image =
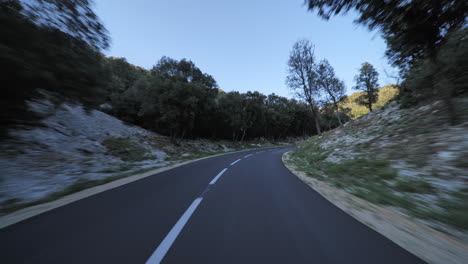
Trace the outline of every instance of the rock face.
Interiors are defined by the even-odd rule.
[[[337,165],[356,158],[366,159],[371,161],[382,160],[388,162],[392,168],[398,170],[398,177],[393,180],[386,180],[390,187],[397,183],[401,184],[427,182],[432,188],[430,192],[423,192],[411,191],[412,186],[401,187],[401,191],[393,191],[398,195],[403,196],[414,203],[419,211],[414,210],[417,217],[426,214],[425,219],[421,220],[425,224],[448,233],[462,240],[468,244],[468,235],[466,221],[468,214],[468,208],[465,203],[468,195],[468,98],[456,98],[455,103],[462,122],[454,126],[450,125],[449,118],[444,104],[438,101],[422,106],[403,109],[395,102],[335,129],[325,133],[317,139],[318,144],[327,152],[326,162]],[[400,209],[393,207],[389,209],[405,214]]]
[[[361,155],[362,150],[367,153],[371,153],[373,159],[384,159],[392,162],[392,166],[399,170],[399,174],[410,177],[414,176],[423,177],[447,191],[452,191],[463,187],[468,180],[467,160],[468,154],[468,126],[464,123],[457,126],[449,126],[445,111],[441,110],[443,103],[437,102],[417,108],[401,109],[395,101],[385,107],[368,114],[354,121],[346,123],[344,126],[323,134],[320,142],[323,147],[330,151],[327,161],[336,163],[342,160]],[[462,109],[464,118],[468,118],[466,111]],[[466,100],[460,100],[459,105],[464,104]]]
[[[30,109],[43,116],[42,125],[37,127],[24,127],[8,131],[11,138],[2,141],[2,153],[0,153],[0,203],[10,199],[20,199],[24,201],[31,201],[63,188],[79,179],[101,179],[119,171],[119,168],[127,164],[117,157],[107,154],[107,148],[101,143],[108,138],[129,138],[138,142],[148,139],[157,140],[161,136],[138,127],[129,125],[111,116],[99,111],[93,110],[86,111],[81,105],[63,104],[56,106],[49,100],[29,102]],[[144,166],[160,166],[165,164],[165,153],[147,143],[144,147],[151,153],[151,160],[142,161],[137,164]]]

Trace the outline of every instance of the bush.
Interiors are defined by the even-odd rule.
[[[447,42],[442,45],[434,60],[427,58],[416,63],[408,72],[405,77],[405,81],[401,84],[400,99],[403,107],[409,107],[421,102],[433,100],[439,100],[457,96],[464,94],[468,91],[468,74],[467,76],[468,68],[468,27],[457,31],[449,36]]]
[[[431,184],[426,181],[422,179],[419,179],[410,178],[406,179],[400,179],[396,181],[396,189],[397,189],[404,192],[417,193],[429,193],[434,190],[434,188]]]
[[[103,141],[103,145],[107,148],[107,153],[120,158],[124,161],[139,161],[147,159],[148,150],[134,142],[128,138],[109,138]]]

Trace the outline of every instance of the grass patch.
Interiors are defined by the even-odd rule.
[[[118,167],[114,168],[107,168],[99,171],[96,173],[114,173],[127,171],[135,167],[135,165],[131,164],[123,164]]]
[[[107,153],[120,158],[124,161],[134,162],[135,161],[140,161],[148,159],[148,150],[134,142],[129,138],[108,138],[101,143],[107,148]]]
[[[450,193],[448,197],[438,199],[436,206],[416,199],[412,194],[416,193],[423,194],[435,193],[436,189],[431,183],[422,178],[399,177],[397,171],[391,167],[389,162],[382,160],[371,160],[363,158],[350,159],[336,164],[325,161],[330,153],[321,148],[317,137],[312,137],[290,154],[290,162],[307,175],[329,183],[365,200],[373,203],[399,207],[405,209],[412,215],[421,218],[437,221],[461,229],[468,230],[468,188]]]
[[[408,210],[412,210],[416,208],[416,204],[403,194],[399,194],[392,183],[398,176],[397,170],[391,167],[389,162],[384,160],[372,160],[364,158],[357,158],[344,161],[340,163],[331,163],[326,161],[329,152],[321,148],[317,138],[313,137],[303,145],[291,153],[291,162],[300,170],[306,173],[310,176],[329,183],[337,187],[342,188],[351,193],[361,198],[374,203],[386,205],[397,206]]]
[[[434,187],[428,182],[422,179],[410,178],[406,178],[404,179],[398,179],[396,182],[395,188],[400,191],[404,192],[417,193],[430,193],[434,191]]]
[[[392,206],[403,208],[410,211],[415,209],[416,205],[411,201],[405,197],[396,195],[395,193],[391,191],[374,188],[369,188],[365,189],[360,189],[352,191],[351,193],[356,196],[371,202],[373,203]]]
[[[450,195],[450,198],[443,198],[439,199],[438,204],[443,210],[434,215],[435,219],[441,222],[446,223],[459,228],[463,229],[468,230],[468,187],[459,191],[452,192]]]

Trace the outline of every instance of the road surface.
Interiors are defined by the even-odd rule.
[[[281,162],[281,155],[292,148],[275,148],[234,153],[201,160],[121,186],[50,211],[0,230],[0,263],[217,263],[422,263],[422,261],[389,240],[354,219],[330,203],[288,171]]]

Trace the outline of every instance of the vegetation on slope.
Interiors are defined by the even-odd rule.
[[[431,226],[456,235],[456,229],[468,231],[468,208],[465,201],[468,196],[466,180],[468,173],[466,169],[466,153],[468,153],[468,131],[466,125],[450,126],[450,117],[444,109],[445,104],[439,101],[428,105],[404,109],[394,102],[380,109],[348,123],[344,126],[311,138],[291,153],[291,161],[300,171],[304,171],[310,176],[334,185],[371,202],[402,209],[413,216],[423,219]],[[458,98],[455,103],[460,112],[464,122],[468,122],[467,98]]]
[[[355,92],[345,98],[339,104],[340,108],[349,115],[350,119],[356,119],[370,112],[366,106],[359,103],[358,98],[365,92]],[[378,109],[382,107],[391,101],[396,99],[399,92],[398,88],[392,85],[386,85],[379,89],[378,90],[378,94],[376,103],[373,106],[374,109]]]

